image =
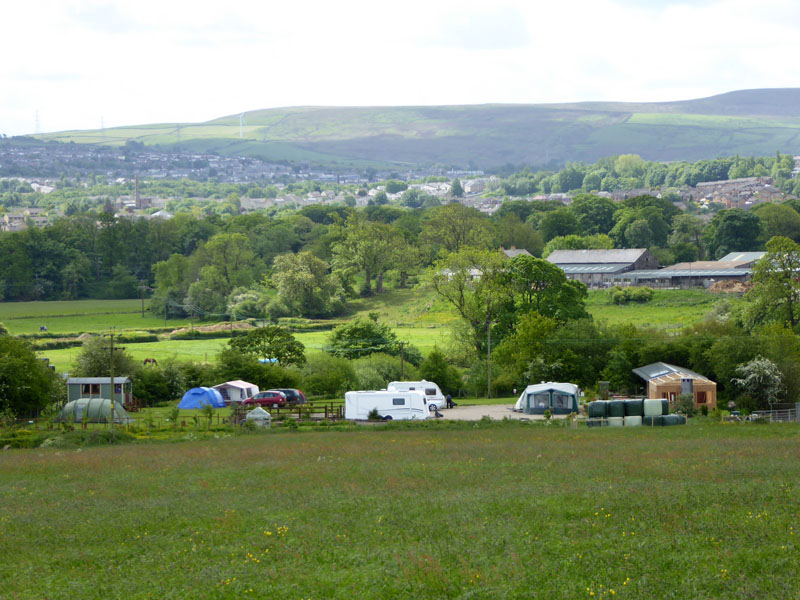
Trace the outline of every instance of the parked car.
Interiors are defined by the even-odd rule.
[[[288,404],[291,405],[305,404],[308,400],[301,390],[297,389],[285,388],[275,388],[268,391],[277,391],[283,393],[286,397]]]
[[[287,396],[278,390],[270,390],[260,392],[244,400],[243,404],[247,406],[257,405],[256,406],[276,408],[287,406]]]

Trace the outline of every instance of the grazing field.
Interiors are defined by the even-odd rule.
[[[0,575],[3,598],[509,598],[796,598],[800,594],[797,495],[800,478],[799,427],[792,425],[761,426],[704,424],[660,429],[572,429],[526,423],[497,422],[406,427],[396,424],[340,432],[256,434],[181,443],[156,443],[72,450],[7,451],[0,454]]]
[[[586,308],[596,321],[604,321],[610,324],[632,323],[639,326],[647,326],[674,331],[703,320],[722,299],[726,298],[735,303],[740,299],[733,295],[716,294],[702,290],[685,290],[670,289],[666,290],[655,290],[653,299],[649,302],[640,304],[632,302],[624,305],[615,305],[610,302],[610,293],[606,290],[590,290]]]
[[[96,300],[52,302],[0,303],[0,321],[6,325],[12,335],[36,334],[43,324],[49,332],[71,334],[108,332],[113,325],[117,331],[164,327],[164,321],[152,315],[146,308],[143,319],[140,300]],[[379,320],[392,326],[400,340],[414,344],[426,355],[435,345],[444,346],[450,341],[450,324],[458,320],[455,313],[430,290],[416,288],[390,291],[383,295],[351,301],[348,315],[339,319],[377,315]],[[701,290],[656,290],[653,301],[643,304],[613,305],[606,290],[591,290],[587,302],[587,309],[595,320],[616,324],[628,322],[673,331],[703,319],[723,297]],[[167,340],[143,343],[127,343],[126,348],[136,359],[155,358],[160,361],[170,357],[185,360],[213,362],[217,353],[227,343],[227,339],[207,339],[203,340]],[[81,348],[72,348],[42,351],[41,355],[48,357],[58,370],[69,370]],[[295,336],[311,351],[323,350],[329,331],[300,332]],[[169,319],[167,326],[176,328],[189,327],[190,320]]]
[[[153,316],[147,309],[150,301],[145,301],[144,318],[142,314],[142,301],[135,299],[123,300],[95,300],[32,302],[10,302],[0,303],[0,322],[6,325],[12,335],[29,334],[38,333],[41,326],[46,326],[49,333],[77,333],[107,331],[113,326],[119,329],[135,329],[164,327],[164,319]],[[189,326],[189,321],[185,319],[170,319],[167,326],[182,327]]]
[[[183,361],[204,362],[216,362],[216,356],[228,343],[228,338],[217,338],[213,339],[187,340],[164,340],[156,342],[134,343],[125,343],[125,350],[137,360],[142,361],[146,358],[154,358],[160,362],[165,359],[172,358]],[[403,327],[394,329],[398,339],[412,343],[425,355],[436,345],[441,345],[447,341],[449,334],[449,329],[442,327],[431,329],[424,327]],[[58,371],[69,371],[81,350],[80,346],[62,349],[41,351],[40,355],[48,358]],[[326,347],[330,331],[296,332],[295,338],[304,344],[307,352],[320,351]]]

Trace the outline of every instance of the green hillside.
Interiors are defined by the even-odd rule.
[[[800,88],[738,91],[697,100],[655,103],[594,102],[538,105],[490,105],[410,107],[301,107],[260,110],[245,113],[242,128],[238,114],[203,123],[161,124],[114,128],[103,131],[70,131],[41,135],[43,139],[67,142],[120,145],[129,140],[189,150],[259,157],[269,160],[308,161],[320,164],[426,165],[431,164],[489,167],[509,163],[545,164],[572,161],[592,162],[602,157],[622,153],[636,153],[650,160],[696,160],[724,155],[767,155],[775,152],[800,153]]]

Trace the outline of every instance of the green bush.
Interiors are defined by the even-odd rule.
[[[358,383],[356,374],[349,360],[322,353],[310,355],[304,368],[304,391],[308,396],[341,397],[345,392],[356,388]]]
[[[609,292],[612,303],[619,305],[626,304],[630,302],[643,303],[649,302],[654,297],[654,290],[648,287],[626,287],[614,286]]]

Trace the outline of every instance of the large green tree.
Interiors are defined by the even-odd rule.
[[[285,328],[275,325],[265,325],[265,326],[250,330],[245,335],[232,338],[228,343],[231,347],[245,354],[249,354],[261,359],[272,360],[283,366],[290,365],[303,365],[306,359],[304,354],[305,346],[300,342]]]
[[[767,254],[754,266],[753,275],[754,288],[746,295],[750,302],[749,313],[753,323],[777,322],[796,330],[800,320],[800,281],[797,276],[800,271],[800,244],[784,237],[774,237],[767,244]]]
[[[273,271],[270,280],[277,290],[279,299],[292,315],[318,318],[338,314],[344,307],[343,291],[336,278],[329,273],[329,264],[309,252],[302,252],[295,254],[286,254],[275,257]]]
[[[25,341],[5,335],[0,335],[0,413],[9,412],[18,416],[33,416],[50,402],[55,385],[56,376],[43,361],[37,359],[33,348]]]
[[[492,244],[494,232],[490,220],[477,209],[455,202],[433,209],[423,227],[421,241],[433,246],[443,247],[447,252],[457,252],[467,246],[486,248]]]

